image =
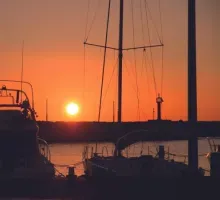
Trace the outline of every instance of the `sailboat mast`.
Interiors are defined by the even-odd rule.
[[[118,122],[121,122],[122,110],[122,68],[123,60],[122,62],[123,56],[123,18],[124,4],[124,0],[120,0],[120,5],[119,22],[119,44],[118,61]]]
[[[188,30],[188,120],[194,122],[198,121],[197,120],[197,95],[196,76],[196,32],[195,13],[195,0],[189,0],[189,6],[188,21],[189,25]]]
[[[191,125],[194,125],[197,121],[197,86],[196,81],[197,83],[196,70],[196,4],[195,0],[188,0],[188,120]],[[193,136],[195,137],[189,139],[188,148],[188,155],[189,153],[188,159],[189,167],[194,170],[198,170],[198,141],[196,136]]]

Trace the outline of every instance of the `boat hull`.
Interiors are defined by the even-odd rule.
[[[187,165],[183,163],[154,158],[150,156],[143,156],[136,158],[112,157],[104,158],[103,157],[97,158],[85,159],[84,163],[84,167],[85,171],[88,176],[104,176],[102,175],[111,176],[118,176],[141,177],[145,176],[150,177],[182,177],[190,173]]]
[[[55,169],[48,159],[41,154],[39,149],[37,136],[38,126],[34,123],[27,123],[27,126],[19,125],[21,126],[12,125],[7,127],[6,126],[0,126],[0,179],[12,179],[16,178],[23,179],[50,179],[55,177]],[[21,129],[16,129],[19,127]]]

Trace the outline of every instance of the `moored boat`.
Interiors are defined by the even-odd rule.
[[[175,161],[172,157],[173,153],[172,155],[169,151],[165,151],[163,144],[156,147],[156,151],[149,150],[149,146],[144,151],[143,146],[143,142],[141,138],[144,138],[144,134],[146,134],[147,130],[136,130],[138,131],[133,131],[126,134],[122,137],[117,140],[113,154],[109,156],[109,152],[105,146],[99,154],[96,150],[94,154],[92,149],[88,146],[85,147],[84,152],[84,165],[85,173],[89,176],[104,176],[102,175],[111,176],[118,176],[141,177],[145,176],[148,177],[183,177],[189,175],[195,172],[190,171],[187,163],[183,162]],[[142,147],[140,153],[135,155],[129,155],[128,151],[133,148],[131,146],[137,143]],[[198,171],[197,175],[202,176],[204,175],[203,170]],[[107,151],[107,156],[102,152]]]
[[[0,179],[10,179],[17,178],[26,179],[24,178],[33,179],[44,179],[53,178],[55,175],[55,169],[53,165],[50,161],[49,147],[46,142],[38,137],[39,128],[37,124],[36,117],[36,113],[34,109],[34,101],[32,98],[32,107],[30,101],[26,93],[21,89],[8,88],[6,85],[3,85],[0,90],[0,159]],[[1,82],[18,82],[20,81],[1,80]],[[26,83],[32,87],[30,83],[24,82],[22,83]],[[33,98],[33,90],[31,90],[32,96]]]

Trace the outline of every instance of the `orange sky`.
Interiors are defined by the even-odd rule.
[[[103,55],[103,49],[92,47],[86,47],[86,60],[85,88],[83,88],[84,48],[83,44],[85,31],[88,0],[41,0],[37,1],[31,0],[1,0],[0,15],[0,56],[1,70],[0,79],[20,79],[21,65],[21,52],[22,40],[24,40],[24,80],[29,81],[33,84],[35,91],[35,106],[41,120],[45,120],[45,102],[47,97],[49,104],[49,120],[56,121],[61,120],[96,121],[98,116],[98,107],[101,78],[101,74]],[[176,120],[181,119],[187,119],[187,0],[161,0],[164,52],[163,118]],[[220,79],[220,64],[219,51],[220,41],[219,14],[220,4],[219,0],[197,0],[197,57],[198,79],[198,120],[220,120]],[[142,51],[138,49],[136,53],[140,106],[140,112],[141,120],[152,119],[152,109],[156,108],[154,87],[151,68],[147,64],[147,70],[142,68]],[[125,65],[124,70],[123,112],[122,117],[123,121],[138,120],[137,109],[137,97],[135,91],[136,87],[134,73],[134,52],[124,52]],[[101,0],[100,8],[89,35],[88,42],[104,44],[107,4],[108,0]],[[112,105],[114,100],[117,105],[116,68],[113,78],[104,101],[101,117],[101,121],[112,121]],[[112,9],[109,33],[109,46],[118,47],[118,0],[112,0]],[[131,9],[129,0],[125,0],[125,10],[124,47],[133,47]],[[140,16],[140,0],[134,0],[135,41],[136,45],[144,45]],[[107,54],[105,83],[103,94],[106,94],[107,86],[117,59],[117,52],[109,50]],[[161,82],[161,52],[159,48],[153,50],[154,66],[156,73],[156,82],[159,93]],[[71,118],[65,114],[65,104],[70,101],[76,101],[81,107],[79,115]],[[154,22],[160,34],[158,0],[148,0]],[[90,26],[98,0],[92,0],[88,22]],[[152,43],[158,43],[158,38],[154,27],[150,24],[151,35],[153,38]],[[147,43],[147,37],[146,20],[144,20],[145,45]]]

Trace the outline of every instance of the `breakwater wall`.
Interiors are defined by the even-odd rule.
[[[147,130],[143,136],[142,134],[144,140],[148,141],[152,141],[181,140],[186,140],[195,135],[198,137],[220,137],[220,121],[210,122],[197,122],[196,124],[192,124],[188,122],[163,120],[164,121],[152,121],[142,122],[125,122],[121,123],[105,122],[60,122],[38,121],[38,124],[40,128],[39,136],[51,143],[58,142],[72,142],[103,141],[107,141],[116,142],[119,137],[121,137],[127,133],[136,130]]]

